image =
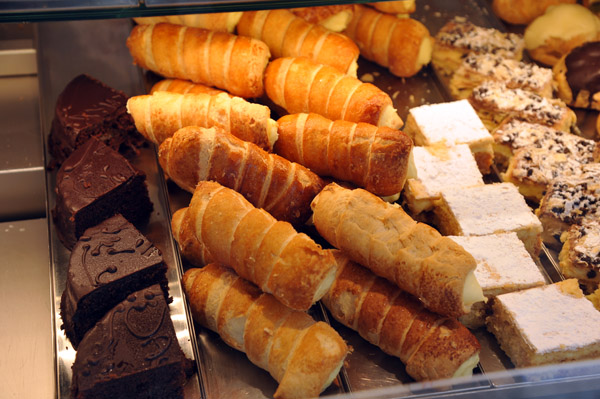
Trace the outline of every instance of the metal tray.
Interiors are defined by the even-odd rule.
[[[442,396],[491,397],[508,393],[514,397],[527,397],[596,390],[600,391],[600,361],[592,361],[522,370],[516,369],[485,329],[475,330],[475,334],[482,344],[481,360],[472,378],[416,383],[406,374],[402,363],[365,341],[356,333],[329,318],[322,306],[318,304],[309,311],[317,319],[330,322],[353,349],[338,377],[322,396],[345,397],[429,397]],[[271,398],[278,384],[266,372],[256,367],[243,354],[229,347],[214,333],[192,322],[179,279],[187,266],[181,259],[172,237],[169,223],[172,212],[189,204],[191,195],[165,180],[158,166],[155,147],[144,148],[134,164],[147,173],[150,193],[155,209],[144,233],[160,248],[169,266],[169,280],[174,302],[171,306],[171,313],[181,345],[188,356],[196,360],[198,371],[186,385],[186,398]],[[42,131],[49,132],[56,98],[68,82],[79,73],[87,73],[130,95],[147,93],[148,77],[133,66],[125,42],[132,25],[129,19],[88,21],[46,22],[37,25],[37,40],[41,103]],[[411,79],[400,79],[393,76],[385,69],[361,58],[358,73],[359,77],[369,80],[391,95],[401,117],[405,119],[409,109],[419,105],[451,100],[444,83],[429,66]],[[68,399],[72,364],[75,354],[60,328],[59,303],[64,284],[69,253],[58,240],[49,217],[49,229],[54,300],[54,332],[56,369],[59,397]],[[487,1],[466,0],[456,1],[431,0],[417,3],[418,10],[414,17],[424,23],[433,35],[450,19],[457,15],[466,17],[475,24],[505,29],[493,15]],[[540,266],[550,282],[562,279],[556,267],[555,254],[543,251]],[[54,172],[46,172],[48,209],[54,206]],[[587,113],[580,113],[580,129],[589,133],[592,117]]]

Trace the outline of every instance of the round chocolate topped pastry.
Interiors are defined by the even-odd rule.
[[[592,41],[575,48],[569,53],[560,59],[553,69],[553,74],[558,86],[558,91],[559,97],[565,101],[569,105],[580,108],[589,108],[600,110],[600,41]]]
[[[168,282],[165,275],[167,268],[159,250],[129,222],[120,215],[115,215],[94,227],[87,229],[73,249],[69,262],[66,286],[61,298],[61,315],[65,332],[75,349],[85,334],[106,312],[133,292],[155,284],[160,284],[163,289],[163,295],[168,298]]]
[[[167,304],[159,285],[155,285],[132,293],[110,310],[85,336],[79,346],[73,366],[73,374],[71,388],[72,398],[125,398],[129,399],[144,398],[183,398],[183,387],[186,381],[186,370],[189,364],[179,345]]]

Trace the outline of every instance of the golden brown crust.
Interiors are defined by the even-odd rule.
[[[544,13],[547,8],[552,5],[562,3],[575,3],[577,0],[539,0],[535,1],[523,0],[493,0],[492,5],[492,9],[497,16],[506,22],[513,24],[527,25],[536,18]]]
[[[195,191],[188,211],[198,239],[203,242],[215,260],[231,266],[242,277],[255,283],[265,292],[271,293],[280,301],[293,309],[306,310],[323,295],[331,283],[336,265],[332,255],[325,251],[306,235],[297,233],[289,223],[278,221],[265,211],[254,207],[240,194],[215,182],[204,181],[199,183]]]
[[[253,144],[243,141],[224,131],[216,129],[206,129],[192,126],[178,130],[172,138],[165,140],[159,149],[159,161],[166,174],[183,189],[192,192],[200,181],[212,180],[241,193],[246,199],[256,207],[263,208],[277,219],[287,221],[295,225],[301,225],[311,216],[310,203],[324,185],[323,181],[315,174],[301,165],[293,163],[277,155],[265,152]]]
[[[357,43],[362,56],[383,66],[389,68],[390,72],[399,77],[409,77],[415,75],[431,58],[433,39],[424,25],[418,21],[410,18],[398,18],[394,16],[381,13],[369,7],[357,5],[352,20],[344,32]],[[421,54],[422,45],[428,45],[427,54]],[[430,42],[424,44],[424,40]]]
[[[224,92],[224,91],[212,87],[182,79],[165,79],[160,81],[153,85],[151,89],[150,94],[152,94],[157,91],[166,91],[175,93],[184,94],[190,93],[197,94],[202,93],[210,95],[214,95],[219,94]]]
[[[420,298],[429,309],[440,314],[457,317],[467,313],[470,306],[463,302],[463,293],[467,277],[476,267],[476,263],[472,256],[461,247],[429,226],[415,221],[399,207],[385,202],[374,195],[362,189],[348,190],[332,182],[316,196],[311,205],[313,212],[313,221],[320,234],[335,247],[345,251],[350,258],[367,267],[376,274],[390,280],[404,290]]]
[[[337,277],[328,294],[323,298],[323,302],[337,320],[345,325],[358,331],[361,336],[387,353],[397,357],[406,365],[408,374],[418,381],[452,377],[461,365],[479,352],[480,346],[476,338],[463,326],[454,319],[445,318],[429,311],[413,296],[401,291],[395,286],[384,279],[377,277],[368,270],[353,262],[340,251],[333,251],[339,266]]]
[[[187,26],[191,27],[207,29],[215,31],[229,32],[231,33],[241,16],[242,12],[225,12],[223,13],[193,14],[173,15],[149,17],[140,17],[132,18],[139,24],[147,24],[168,23]]]
[[[392,14],[408,14],[412,13],[416,11],[416,0],[397,0],[395,1],[386,1],[370,3],[367,4],[382,12]]]
[[[322,116],[313,113],[287,115],[278,120],[279,137],[274,148],[275,152],[292,161],[300,163],[321,176],[331,176],[341,180],[349,181],[378,195],[392,195],[400,192],[405,182],[409,156],[412,148],[412,140],[401,131],[385,127],[377,127],[371,124],[342,121],[332,121]]]
[[[268,47],[260,41],[246,37],[242,37],[223,32],[216,32],[198,28],[192,28],[164,23],[153,25],[139,25],[134,28],[126,42],[135,64],[170,78],[186,79],[191,81],[221,88],[235,95],[246,98],[258,97],[263,94],[263,75],[270,56]],[[241,59],[245,62],[234,62]]]
[[[193,227],[190,222],[190,218],[187,214],[188,208],[187,207],[177,210],[173,215],[171,221],[171,225],[173,236],[178,243],[181,255],[190,262],[193,266],[201,267],[211,262],[212,260],[208,251],[204,245],[197,239]]]
[[[304,19],[305,20],[310,23],[317,24],[341,12],[353,12],[353,8],[354,8],[352,4],[335,4],[337,5],[318,6],[295,8],[289,9],[293,14]]]

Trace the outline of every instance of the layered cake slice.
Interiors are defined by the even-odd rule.
[[[500,345],[517,367],[523,367],[600,357],[600,313],[589,300],[585,298],[575,278],[556,283],[497,296],[492,307],[493,314],[486,321],[488,330],[494,334]]]
[[[413,217],[433,208],[433,201],[439,198],[441,189],[445,187],[460,187],[484,184],[483,179],[476,162],[467,144],[458,144],[454,146],[445,146],[440,144],[435,146],[419,147],[413,147],[407,170],[407,178],[403,192],[403,200]]]
[[[132,293],[109,311],[83,338],[79,346],[72,368],[72,381],[71,390],[72,398],[82,399],[93,398],[183,398],[183,387],[186,381],[186,370],[189,364],[179,344],[161,287],[156,285]]]
[[[96,226],[87,229],[73,249],[70,257],[65,290],[62,295],[60,308],[65,332],[75,349],[86,332],[109,310],[133,292],[154,284],[160,284],[163,290],[163,295],[168,298],[168,282],[165,275],[167,268],[159,250],[130,223],[120,215],[115,215]]]
[[[432,146],[440,144],[445,145],[468,144],[474,156],[480,171],[484,174],[489,173],[493,158],[492,137],[473,108],[467,100],[461,100],[452,102],[424,105],[410,109],[407,118],[404,132],[412,138],[416,146]]]
[[[600,215],[593,215],[583,219],[579,225],[573,225],[560,237],[564,244],[559,254],[559,263],[561,271],[565,277],[578,279],[580,285],[585,293],[589,294],[593,292],[597,289],[600,282]]]
[[[83,144],[91,137],[95,137],[114,149],[125,154],[134,154],[144,142],[143,138],[137,131],[132,117],[127,113],[126,106],[128,97],[123,92],[113,89],[100,81],[88,75],[83,74],[74,78],[64,89],[57,99],[49,140],[49,150],[56,163],[60,164],[76,149]]]
[[[444,188],[441,192],[440,200],[436,201],[434,211],[438,228],[443,235],[474,236],[480,236],[500,233],[515,232],[534,259],[538,256],[541,246],[542,225],[526,202],[524,198],[518,191],[517,187],[510,183],[495,183],[475,186],[456,188],[452,187]]]
[[[153,207],[149,198],[145,174],[135,168],[121,155],[95,138],[92,137],[72,154],[62,165],[56,176],[56,205],[52,212],[59,238],[68,249],[72,248],[86,229],[96,225],[105,219],[118,213],[122,214],[129,221],[138,226],[147,221]]]
[[[581,170],[576,176],[564,177],[554,180],[548,187],[546,193],[542,199],[536,213],[542,223],[544,230],[542,236],[543,242],[554,248],[561,248],[560,236],[573,224],[579,224],[587,216],[600,218],[600,163],[589,163],[581,166]]]
[[[514,152],[524,147],[543,149],[552,152],[562,154],[578,159],[583,163],[596,162],[600,161],[600,147],[595,141],[583,138],[577,135],[558,130],[541,124],[526,122],[515,118],[511,118],[501,123],[492,135],[494,139],[494,152],[495,162],[500,168],[505,169]]]
[[[477,328],[485,325],[485,318],[489,312],[490,299],[498,295],[542,285],[546,283],[544,276],[526,249],[523,243],[514,232],[479,236],[450,236],[451,239],[460,245],[476,259],[477,266],[474,272],[488,303],[479,302],[473,306],[470,313],[460,318],[461,323],[470,328]]]
[[[463,18],[457,17],[444,25],[435,36],[435,42],[432,57],[432,65],[444,75],[450,75],[459,67],[463,60],[469,53],[484,54],[494,54],[513,59],[520,60],[524,49],[524,42],[522,36],[516,34],[501,32],[497,29],[481,27],[467,21]]]
[[[470,53],[463,61],[452,77],[449,84],[452,96],[457,99],[465,99],[469,97],[473,89],[486,80],[497,80],[505,83],[508,88],[519,88],[534,92],[544,97],[552,98],[553,92],[553,75],[551,69],[540,67],[532,63],[528,63],[490,53],[480,54]]]
[[[473,90],[469,99],[471,104],[485,125],[490,131],[494,131],[499,124],[507,118],[514,117],[530,122],[543,124],[561,130],[569,132],[576,127],[576,114],[560,100],[547,98],[533,92],[517,88],[509,88],[502,82],[487,80]]]

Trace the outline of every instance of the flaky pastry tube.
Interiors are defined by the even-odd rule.
[[[335,5],[314,6],[294,8],[289,10],[295,15],[304,19],[308,22],[315,24],[319,24],[328,29],[335,32],[341,32],[346,28],[352,17],[354,6],[351,4],[333,4]]]
[[[245,11],[237,27],[238,34],[264,41],[268,46],[274,58],[287,57],[306,57],[318,63],[332,66],[341,72],[356,77],[357,65],[359,50],[355,43],[348,37],[339,33],[333,32],[319,25],[310,23],[287,10],[281,9],[273,10]]]
[[[275,152],[291,161],[300,163],[321,176],[331,176],[337,179],[351,182],[377,195],[384,196],[396,194],[402,191],[406,178],[408,163],[412,147],[412,140],[401,131],[385,127],[377,127],[371,124],[342,121],[332,121],[322,116],[313,113],[286,115],[278,120],[278,139],[274,148]]]
[[[353,77],[344,74],[330,66],[315,63],[307,58],[299,57],[287,57],[273,60],[267,67],[265,74],[265,90],[269,98],[277,105],[282,107],[289,113],[316,113],[332,120],[345,120],[353,122],[362,122],[399,129],[404,124],[394,108],[392,100],[389,95],[370,83],[364,83]]]
[[[221,94],[225,91],[205,85],[181,79],[163,79],[152,86],[150,93],[151,94],[158,91],[165,91],[182,94],[192,93],[197,94],[201,93],[211,95]]]
[[[392,74],[401,77],[411,77],[420,71],[422,67],[430,62],[432,54],[434,41],[427,28],[419,21],[409,18],[398,18],[392,15],[386,14],[365,6],[356,5],[353,18],[344,33],[356,42],[363,57],[389,69]]]
[[[190,27],[207,29],[215,31],[227,32],[232,33],[242,15],[242,12],[224,12],[222,13],[205,13],[195,14],[173,15],[165,16],[139,17],[133,18],[137,24],[147,24],[168,23],[187,26]]]
[[[231,267],[242,277],[254,283],[264,291],[272,294],[285,305],[295,310],[307,310],[326,293],[333,281],[337,265],[331,253],[323,249],[305,234],[296,232],[290,223],[277,220],[264,210],[253,206],[240,194],[215,182],[204,181],[198,184],[192,198],[188,212],[197,237],[206,247],[215,260]]]
[[[215,95],[187,93],[183,94],[164,91],[157,91],[150,95],[135,96],[128,99],[127,110],[132,115],[138,131],[146,138],[156,144],[160,144],[180,129],[188,126],[217,127],[229,132],[240,139],[253,143],[266,150],[271,150],[273,145],[277,138],[277,123],[270,118],[270,109],[263,105],[248,102],[241,97],[231,97],[224,93]]]
[[[201,267],[213,261],[210,254],[202,242],[199,241],[195,234],[195,230],[191,224],[188,214],[188,207],[177,210],[172,216],[171,225],[172,234],[179,246],[181,255],[190,262],[193,266]]]
[[[378,11],[390,14],[398,14],[403,15],[410,14],[416,11],[416,0],[396,0],[394,1],[385,1],[368,3],[366,4],[370,6],[378,10]]]
[[[457,317],[469,312],[473,303],[484,300],[482,290],[473,273],[476,266],[476,260],[459,245],[447,237],[443,237],[438,231],[423,223],[417,223],[398,205],[389,203],[363,189],[346,189],[332,182],[316,196],[311,205],[313,212],[313,222],[318,231],[330,244],[343,251],[352,259],[368,268],[376,274],[389,280],[402,289],[420,298],[427,308],[442,315]]]
[[[264,71],[270,57],[269,48],[262,42],[251,38],[238,36],[227,33],[164,23],[153,25],[139,25],[134,27],[127,40],[127,45],[135,63],[145,69],[151,70],[165,77],[184,79],[223,89],[234,95],[246,98],[260,97],[263,93]]]
[[[348,351],[347,345],[335,330],[324,322],[316,322],[306,313],[292,310],[283,305],[271,295],[263,293],[255,286],[236,275],[229,269],[213,262],[201,269],[190,269],[183,275],[183,284],[190,306],[194,320],[219,334],[226,343],[236,349],[245,352],[251,362],[268,371],[279,384],[274,396],[276,398],[302,398],[315,397],[332,383],[333,379],[337,376]]]
[[[426,309],[417,298],[400,290],[393,284],[352,261],[340,251],[334,250],[334,255],[338,263],[338,270],[335,282],[322,301],[336,320],[358,332],[364,339],[381,348],[384,352],[397,357],[405,364],[407,373],[418,381],[466,376],[470,376],[479,359],[480,344],[472,333],[455,319],[441,316]]]

